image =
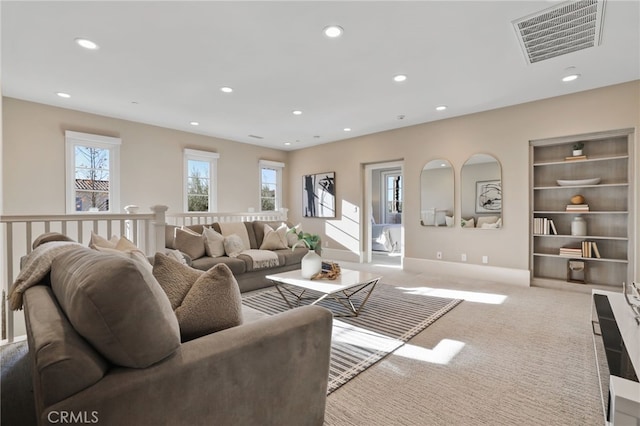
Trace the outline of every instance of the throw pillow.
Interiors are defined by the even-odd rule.
[[[180,327],[182,341],[186,341],[218,331],[239,325],[243,323],[242,310],[242,301],[237,281],[228,266],[224,264],[218,264],[199,277],[193,284],[180,306],[175,311]]]
[[[203,230],[203,234],[205,245],[205,249],[207,256],[214,257],[220,257],[225,255],[224,236],[211,228],[205,227]]]
[[[73,242],[74,240],[67,236],[63,234],[56,232],[48,232],[42,234],[35,239],[32,244],[32,249],[36,249],[40,245],[50,242],[59,241],[64,241]]]
[[[462,218],[461,221],[461,226],[464,228],[474,228],[475,226],[474,222],[474,218],[466,219]]]
[[[180,334],[178,322],[171,308],[171,304],[154,276],[136,262],[120,255],[105,253],[82,247],[57,255],[51,266],[51,287],[60,306],[75,329],[82,336],[99,352],[113,364],[133,368],[145,368],[171,355],[180,346]]]
[[[185,253],[194,260],[204,256],[206,252],[203,236],[187,228],[176,228],[175,233],[175,248]]]
[[[108,241],[101,237],[98,238],[101,238],[108,243],[104,246],[100,245],[93,245],[95,250],[105,253],[112,253],[131,258],[131,259],[140,263],[140,265],[150,272],[152,271],[152,266],[144,253],[133,243],[125,237],[120,237],[113,248],[109,246],[114,242],[117,237],[112,237],[112,239]]]
[[[154,255],[154,261],[152,273],[168,297],[174,312],[180,305],[189,291],[192,285],[204,272],[190,267],[181,263],[169,256],[159,252]]]
[[[236,234],[232,234],[224,238],[224,245],[225,253],[230,257],[237,257],[245,249],[243,243],[242,239]]]
[[[100,236],[93,231],[91,231],[91,237],[89,243],[89,247],[96,250],[96,247],[99,247],[115,249],[119,239],[118,237],[114,235],[108,240],[105,238]]]
[[[244,249],[250,249],[251,247],[250,239],[248,234],[247,225],[243,222],[223,222],[218,224],[222,234],[225,238],[231,235],[236,235],[241,239]]]
[[[284,249],[288,247],[287,232],[287,228],[286,224],[282,224],[275,230],[268,225],[264,224],[264,236],[263,241],[260,247],[261,250],[273,250]]]

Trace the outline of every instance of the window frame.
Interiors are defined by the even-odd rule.
[[[183,211],[188,213],[188,181],[189,177],[188,162],[191,160],[196,161],[200,161],[209,163],[209,200],[207,212],[217,212],[217,182],[218,184],[217,171],[218,166],[217,162],[220,157],[219,153],[185,148],[183,151]]]
[[[109,151],[109,211],[96,213],[120,213],[120,148],[122,141],[120,138],[70,131],[65,131],[65,152],[66,162],[65,173],[66,177],[65,181],[66,189],[65,187],[66,199],[65,208],[67,214],[85,214],[89,211],[76,211],[76,203],[75,196],[76,192],[75,185],[76,161],[75,150],[77,146],[105,149]]]
[[[258,206],[258,210],[262,212],[262,188],[263,184],[262,177],[262,169],[271,169],[276,171],[276,189],[274,211],[280,211],[283,207],[283,198],[284,194],[283,187],[283,170],[286,163],[268,160],[259,160],[259,167]]]

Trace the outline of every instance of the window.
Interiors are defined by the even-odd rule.
[[[282,209],[282,171],[284,167],[284,163],[264,160],[260,160],[259,164],[260,170],[260,211],[274,211]]]
[[[403,205],[402,194],[402,177],[400,172],[392,171],[386,172],[382,171],[382,176],[384,184],[383,189],[384,204],[385,208],[383,215],[384,223],[400,223],[400,216],[402,212]]]
[[[119,212],[120,195],[119,174],[119,150],[122,139],[69,131],[65,131],[66,165],[66,207],[67,213],[93,212]]]
[[[184,168],[185,190],[184,209],[188,212],[195,212],[199,211],[208,212],[214,212],[217,208],[217,162],[219,154],[211,152],[188,149],[184,149]]]

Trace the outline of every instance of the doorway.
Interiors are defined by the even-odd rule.
[[[402,267],[404,244],[403,207],[404,192],[403,162],[399,161],[390,162],[369,164],[364,166],[365,180],[365,217],[363,233],[365,240],[362,262],[397,267]]]

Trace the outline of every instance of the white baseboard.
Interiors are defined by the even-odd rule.
[[[404,257],[403,269],[407,271],[418,272],[426,272],[453,276],[465,278],[470,278],[528,287],[530,286],[530,271],[517,269],[483,265],[471,264],[414,258]]]

